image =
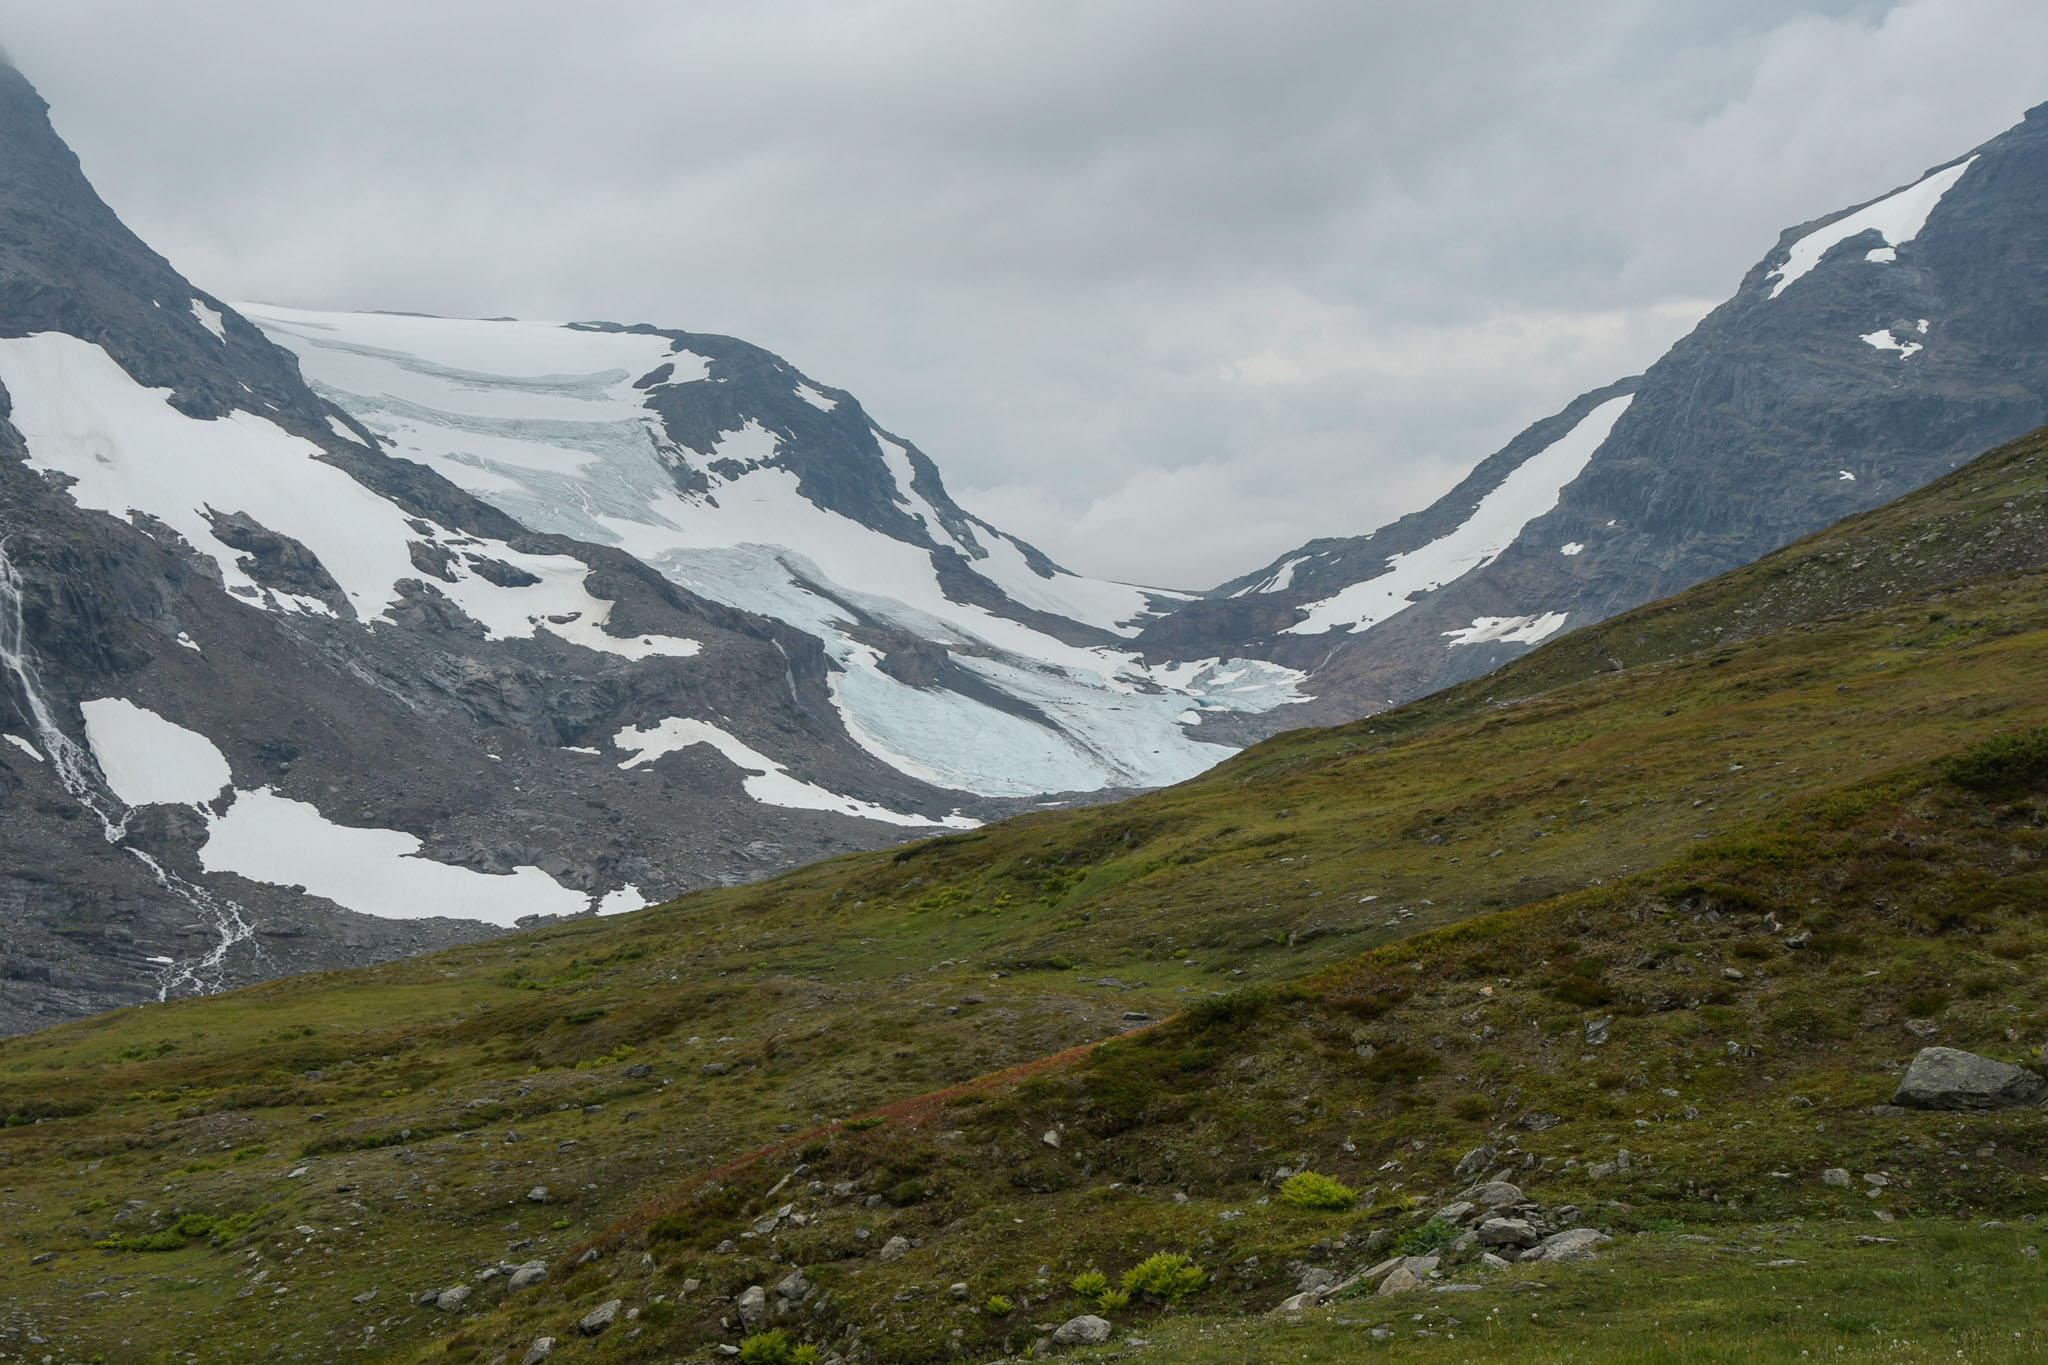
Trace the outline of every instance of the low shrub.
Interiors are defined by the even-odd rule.
[[[1291,1177],[1282,1184],[1280,1194],[1282,1201],[1297,1208],[1316,1210],[1343,1210],[1351,1208],[1357,1200],[1357,1192],[1332,1178],[1310,1171],[1303,1171]]]
[[[1181,1253],[1159,1252],[1127,1271],[1122,1280],[1123,1291],[1127,1296],[1147,1294],[1173,1304],[1198,1291],[1207,1281],[1207,1274],[1186,1255]]]

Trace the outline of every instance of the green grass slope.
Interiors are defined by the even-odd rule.
[[[731,1295],[801,1265],[820,1287],[786,1322],[792,1336],[872,1360],[983,1358],[1021,1349],[1074,1305],[1064,1281],[1091,1260],[1115,1276],[1156,1249],[1190,1251],[1213,1278],[1166,1318],[1144,1300],[1119,1314],[1190,1359],[1258,1358],[1223,1326],[1292,1292],[1291,1263],[1343,1260],[1373,1228],[1406,1229],[1410,1200],[1449,1189],[1444,1167],[1489,1134],[1526,1131],[1531,1194],[1650,1231],[1617,1244],[1611,1269],[1704,1255],[1665,1225],[1801,1218],[1808,1232],[1882,1209],[1907,1220],[1995,1206],[2033,1210],[2036,1156],[2019,1118],[1877,1120],[1866,1113],[1915,1044],[1897,1019],[1931,1017],[1943,1042],[2016,1051],[2040,1021],[2030,911],[2039,822],[2026,803],[1954,788],[1928,765],[1994,733],[2048,722],[2048,443],[2037,436],[1702,589],[1563,639],[1476,683],[1343,728],[1277,737],[1181,788],[808,867],[773,881],[381,967],[112,1013],[0,1045],[0,1352],[68,1359],[512,1359],[611,1296],[639,1314],[594,1340],[598,1358],[669,1360],[740,1340]],[[1307,1162],[1372,1195],[1348,1215],[1269,1204],[1273,1169]],[[1812,1184],[1821,1146],[1833,1164],[1900,1173],[1879,1202]],[[1612,1139],[1637,1155],[1629,1178],[1592,1189],[1580,1172]],[[510,1295],[481,1269],[539,1257],[547,1282]],[[1765,910],[1813,935],[1802,951],[1759,926]],[[1574,1042],[1588,1013],[1617,1017],[1602,1048]],[[422,1292],[464,1283],[473,1294],[451,1311],[420,1304]],[[785,1203],[808,1221],[743,1237]],[[921,1243],[899,1260],[873,1254],[894,1235]],[[1900,1243],[1946,1256],[1937,1227]],[[1532,1112],[1564,1120],[1544,1130],[1511,1128]],[[2034,1283],[1998,1262],[2013,1295]]]

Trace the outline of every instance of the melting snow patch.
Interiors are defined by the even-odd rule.
[[[1535,644],[1559,630],[1565,623],[1568,613],[1552,612],[1534,616],[1496,617],[1479,617],[1470,626],[1460,630],[1441,633],[1451,641],[1451,647],[1491,642]]]
[[[596,914],[601,917],[632,912],[644,908],[650,903],[636,885],[628,884],[603,896],[596,905]]]
[[[1895,350],[1901,353],[1901,358],[1909,358],[1925,347],[1921,343],[1914,341],[1901,341],[1893,336],[1889,329],[1881,329],[1859,337],[1863,342],[1879,350]]]
[[[5,739],[40,764],[46,761],[44,755],[27,739],[19,735],[7,734]]]
[[[1567,433],[1527,459],[1481,499],[1466,522],[1447,535],[1410,553],[1388,556],[1384,572],[1307,606],[1307,617],[1283,633],[1321,634],[1343,626],[1353,633],[1364,631],[1407,608],[1414,593],[1431,591],[1495,560],[1532,520],[1554,507],[1563,488],[1580,474],[1633,398],[1624,394],[1599,404]]]
[[[1831,247],[1874,228],[1894,248],[1912,241],[1923,228],[1933,209],[1975,161],[1974,156],[1820,228],[1791,244],[1785,263],[1769,272],[1768,277],[1777,279],[1768,297],[1776,299],[1788,286],[1811,271]],[[1874,259],[1874,253],[1866,253],[1866,259]]]
[[[787,808],[822,810],[896,825],[977,828],[981,822],[957,815],[938,819],[895,812],[879,805],[840,795],[790,776],[784,767],[716,726],[700,720],[671,717],[647,728],[627,727],[614,736],[614,745],[635,755],[618,765],[622,769],[635,768],[669,753],[698,744],[708,744],[746,774],[742,783],[749,797],[758,802]]]
[[[417,857],[422,841],[403,831],[342,826],[329,821],[311,804],[285,798],[266,788],[238,794],[226,815],[212,820],[207,841],[200,850],[201,865],[208,871],[224,871],[279,885],[298,885],[354,911],[384,918],[449,917],[484,921],[506,927],[531,914],[572,915],[589,908],[586,894],[563,886],[535,866],[520,866],[510,875],[493,875]]]
[[[150,956],[143,959],[151,965],[166,966],[174,965],[175,961],[173,958],[166,956]]]
[[[1844,469],[1838,471],[1838,481],[1856,481],[1856,475],[1848,470]]]
[[[1866,261],[1874,263],[1894,263],[1897,258],[1896,250],[1890,247],[1880,247],[1868,251],[1865,256]]]
[[[1259,593],[1273,593],[1287,590],[1291,585],[1296,568],[1309,557],[1303,556],[1288,560],[1263,584],[1256,589]]]
[[[224,320],[221,313],[195,298],[191,302],[191,309],[194,317],[224,345],[226,341],[224,326]]]
[[[154,712],[120,697],[86,701],[81,705],[87,740],[113,794],[126,805],[199,804],[212,801],[233,780],[229,765],[219,749],[203,735],[170,722]]]
[[[203,652],[197,642],[193,640],[188,633],[180,632],[176,641],[180,646],[196,652]]]
[[[820,410],[830,412],[838,406],[838,400],[829,397],[808,383],[800,381],[796,387],[796,393],[803,401]]]
[[[1573,542],[1563,545],[1560,549],[1560,553],[1565,556],[1575,556],[1583,552],[1585,547],[1582,543]]]

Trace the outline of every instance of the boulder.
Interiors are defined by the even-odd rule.
[[[1611,1237],[1591,1229],[1579,1228],[1560,1232],[1542,1240],[1527,1259],[1545,1262],[1562,1262],[1590,1258],[1593,1248],[1611,1241]]]
[[[1487,1181],[1465,1192],[1464,1198],[1481,1208],[1491,1209],[1521,1204],[1525,1199],[1521,1189],[1512,1183],[1501,1181]]]
[[[552,1356],[555,1346],[555,1338],[548,1336],[541,1336],[535,1338],[521,1360],[520,1365],[538,1365]]]
[[[1525,1219],[1495,1217],[1481,1222],[1476,1229],[1478,1240],[1483,1245],[1491,1247],[1509,1247],[1524,1248],[1534,1246],[1541,1240],[1534,1227]]]
[[[598,1336],[616,1323],[623,1305],[622,1299],[612,1299],[602,1303],[585,1314],[578,1322],[578,1329],[584,1336]]]
[[[1061,1346],[1091,1344],[1099,1344],[1107,1341],[1112,1333],[1111,1323],[1096,1315],[1081,1315],[1068,1320],[1055,1331],[1052,1337],[1053,1344]]]
[[[1455,1167],[1454,1174],[1457,1178],[1470,1178],[1480,1174],[1492,1165],[1496,1159],[1497,1153],[1493,1147],[1482,1145],[1471,1150],[1462,1157]]]
[[[1943,1110],[1990,1110],[2031,1106],[2048,1097],[2048,1081],[2020,1067],[1952,1048],[1932,1047],[1921,1049],[1911,1061],[1892,1099],[1893,1105],[1911,1108]]]
[[[811,1294],[812,1286],[801,1270],[797,1268],[776,1284],[776,1292],[781,1298],[800,1304]]]
[[[905,1237],[899,1235],[891,1237],[878,1252],[878,1259],[886,1263],[901,1259],[911,1250],[911,1245]]]
[[[528,1288],[545,1280],[548,1272],[546,1262],[542,1260],[532,1260],[518,1266],[511,1272],[507,1281],[507,1292],[516,1292]]]
[[[1384,1296],[1416,1289],[1422,1282],[1421,1278],[1404,1264],[1397,1267],[1380,1282],[1375,1295]]]
[[[767,1295],[762,1286],[754,1285],[743,1291],[736,1303],[737,1313],[749,1329],[759,1328],[767,1317]]]
[[[442,1312],[455,1312],[460,1310],[471,1296],[473,1290],[467,1285],[460,1284],[443,1290],[435,1296],[434,1306]]]

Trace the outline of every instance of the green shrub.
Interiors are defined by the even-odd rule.
[[[1013,1303],[1004,1296],[999,1294],[992,1294],[985,1302],[983,1306],[985,1312],[993,1316],[1007,1316],[1013,1309]]]
[[[1127,1290],[1105,1290],[1096,1301],[1097,1310],[1106,1314],[1122,1310],[1128,1306],[1131,1297]]]
[[[1395,1247],[1398,1253],[1405,1256],[1425,1255],[1447,1246],[1460,1235],[1459,1227],[1439,1217],[1432,1217],[1423,1225],[1412,1230],[1399,1239]]]
[[[742,1341],[738,1359],[745,1365],[815,1365],[819,1357],[818,1349],[813,1345],[795,1343],[781,1329],[772,1329],[765,1332],[753,1334]]]
[[[1186,1255],[1179,1253],[1159,1252],[1127,1271],[1123,1277],[1122,1288],[1126,1295],[1148,1294],[1171,1303],[1176,1302],[1201,1289],[1207,1280],[1207,1274]]]
[[[1107,1277],[1100,1270],[1090,1269],[1077,1274],[1071,1282],[1070,1287],[1075,1294],[1084,1299],[1097,1299],[1109,1289]]]
[[[2048,727],[2037,727],[2014,734],[1996,736],[1949,757],[1942,765],[1943,774],[1954,784],[1973,790],[1994,793],[2011,791],[2048,779]]]
[[[1298,1208],[1317,1210],[1343,1210],[1351,1208],[1357,1200],[1356,1191],[1329,1177],[1310,1171],[1303,1171],[1287,1179],[1281,1187],[1280,1196],[1283,1202]]]

